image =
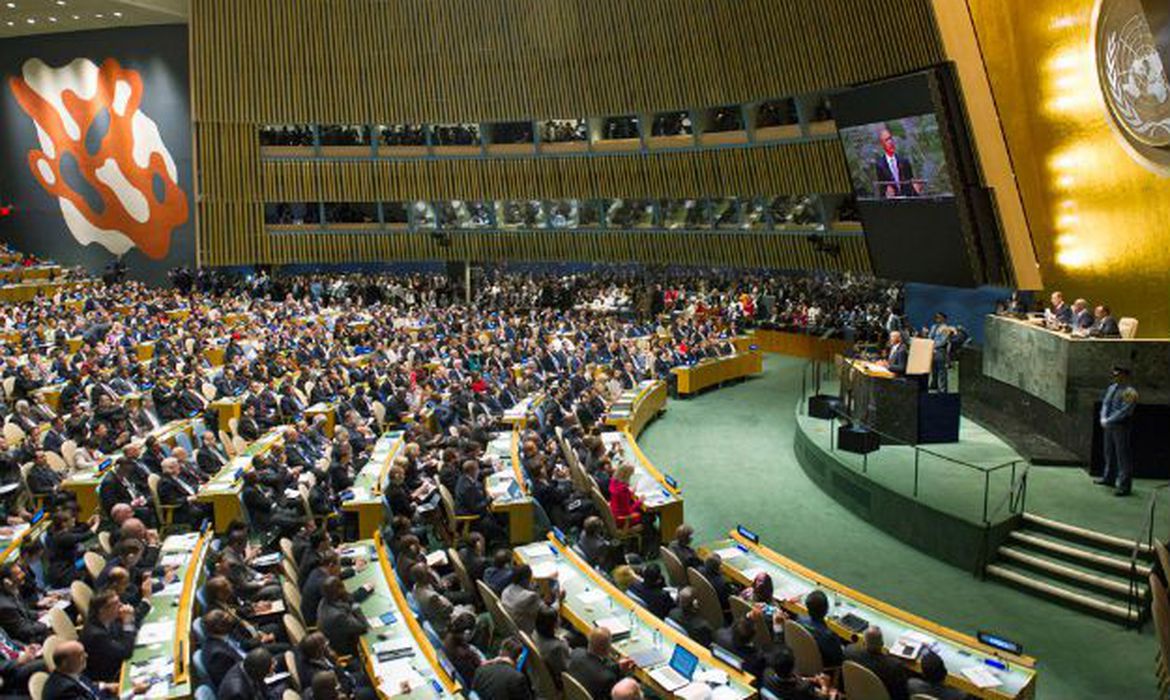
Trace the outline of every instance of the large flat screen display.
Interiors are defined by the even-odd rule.
[[[856,196],[859,200],[881,199],[901,201],[924,197],[951,197],[953,192],[937,118],[933,113],[886,119],[863,125],[844,127],[839,131]]]
[[[832,98],[835,121],[862,222],[874,273],[887,278],[963,287],[998,281],[998,228],[991,194],[983,187],[967,132],[961,102],[951,67],[945,64],[932,69],[855,87]]]

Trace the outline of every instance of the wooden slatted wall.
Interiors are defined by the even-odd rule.
[[[490,258],[648,260],[668,249],[695,262],[869,269],[863,243],[846,240],[841,256],[828,263],[801,237],[774,235],[654,235],[599,233],[456,234],[452,248],[436,249],[425,234],[333,235],[267,234],[263,226],[263,202],[461,199],[732,196],[848,191],[849,182],[837,144],[824,142],[694,152],[581,158],[388,162],[260,162],[258,125],[273,123],[400,123],[475,122],[642,113],[744,102],[838,87],[922,68],[943,60],[928,0],[506,0],[190,0],[200,260],[211,265],[473,256]]]

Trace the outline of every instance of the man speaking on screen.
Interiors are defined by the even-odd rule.
[[[882,151],[875,160],[875,176],[880,198],[914,197],[922,194],[922,182],[914,180],[913,168],[908,158],[897,155],[895,139],[887,127],[879,132],[879,143]]]

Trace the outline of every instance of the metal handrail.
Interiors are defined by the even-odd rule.
[[[984,479],[982,517],[984,526],[989,526],[991,513],[1000,511],[1005,502],[1008,506],[1008,513],[1015,514],[1022,512],[1026,499],[1028,470],[1030,466],[1026,460],[1016,459],[989,466],[975,464],[916,445],[904,441],[894,436],[886,434],[861,420],[846,415],[843,409],[835,409],[833,423],[839,418],[851,425],[858,425],[879,436],[885,443],[910,447],[914,448],[914,480],[912,497],[918,500],[919,472],[920,457],[923,454],[983,473]],[[1003,501],[993,509],[990,506],[990,483],[991,475],[1005,469],[1011,469],[1011,486]],[[814,373],[819,370],[820,362],[810,359],[802,370],[802,395],[807,399],[807,372],[811,367]],[[835,431],[831,424],[830,431],[830,449],[834,449],[833,438]],[[867,458],[863,454],[863,472],[867,470]],[[1022,462],[1024,466],[1017,475],[1017,468]]]
[[[1145,516],[1132,545],[1130,555],[1130,565],[1127,601],[1127,619],[1137,619],[1139,627],[1141,623],[1140,614],[1144,606],[1140,592],[1140,581],[1137,566],[1140,551],[1143,544],[1153,550],[1154,540],[1154,525],[1158,499],[1161,491],[1170,487],[1170,482],[1152,488],[1148,498]]]

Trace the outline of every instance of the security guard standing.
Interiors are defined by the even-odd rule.
[[[927,336],[933,343],[931,389],[944,393],[949,391],[948,381],[949,343],[954,330],[947,322],[947,315],[942,312],[937,312],[934,317],[934,322],[927,332]]]
[[[1138,401],[1138,392],[1129,384],[1130,374],[1128,368],[1115,366],[1112,371],[1112,382],[1104,394],[1099,418],[1103,431],[1104,472],[1101,478],[1093,482],[1099,485],[1115,487],[1115,496],[1128,496],[1131,491],[1133,467],[1132,436],[1133,415]]]

